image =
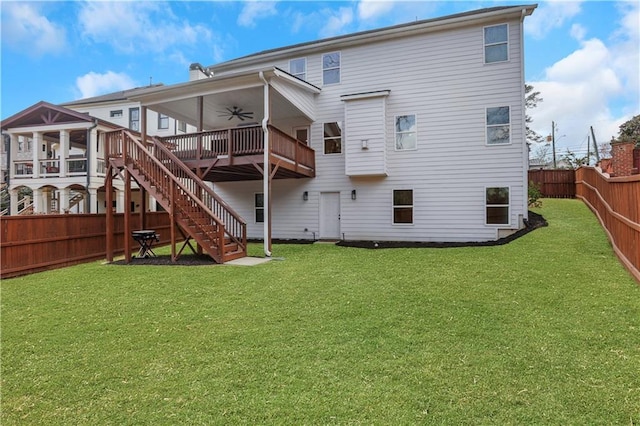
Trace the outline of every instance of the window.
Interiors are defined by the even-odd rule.
[[[264,197],[263,193],[255,193],[254,196],[255,221],[257,223],[263,223],[264,221]]]
[[[490,187],[486,189],[486,224],[491,225],[507,225],[510,223],[509,202],[509,187]]]
[[[337,154],[341,153],[341,122],[334,122],[330,123],[324,123],[324,154]]]
[[[496,144],[506,144],[510,143],[510,109],[508,106],[486,108],[486,143],[491,145]]]
[[[508,24],[503,24],[484,28],[484,49],[485,63],[503,62],[508,60]]]
[[[158,116],[158,129],[168,129],[169,127],[169,117],[166,115],[159,113]]]
[[[309,144],[308,139],[309,139],[308,134],[309,136],[309,127],[305,126],[303,127],[298,127],[294,128],[294,132],[295,136],[296,139],[303,142],[308,145]]]
[[[340,83],[340,52],[335,52],[322,55],[323,82],[324,85]]]
[[[113,118],[119,118],[123,116],[123,110],[119,109],[121,110],[114,110],[110,111],[110,117]]]
[[[413,224],[413,190],[393,190],[393,224]]]
[[[306,81],[306,58],[299,58],[297,59],[290,60],[289,65],[289,72],[296,77]]]
[[[131,130],[138,131],[140,130],[140,115],[139,108],[130,108],[129,113],[129,127]]]
[[[182,132],[186,133],[186,122],[182,121],[178,121],[178,129],[181,133]]]
[[[416,119],[416,115],[403,115],[395,117],[395,130],[396,150],[412,150],[417,148]]]

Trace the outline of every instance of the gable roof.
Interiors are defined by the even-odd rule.
[[[0,127],[4,130],[11,128],[29,127],[70,123],[76,123],[83,122],[90,123],[97,122],[108,127],[117,128],[122,127],[109,122],[95,118],[87,114],[78,112],[67,108],[49,103],[44,101],[41,101],[9,117],[2,121]]]
[[[234,67],[296,54],[306,54],[318,51],[323,51],[371,42],[377,40],[399,37],[459,25],[469,21],[511,16],[512,17],[530,15],[538,4],[530,4],[528,5],[521,5],[501,6],[481,9],[450,15],[407,23],[376,29],[364,31],[307,42],[266,50],[217,64],[206,67],[205,71],[221,72]],[[192,67],[200,65],[192,64]]]

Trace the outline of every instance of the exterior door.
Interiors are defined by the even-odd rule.
[[[327,192],[325,193],[320,193],[320,218],[319,235],[320,239],[340,239],[340,192]]]

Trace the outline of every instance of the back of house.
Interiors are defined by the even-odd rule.
[[[291,117],[278,123],[278,128],[306,142],[315,152],[315,178],[273,180],[270,198],[273,238],[403,241],[484,241],[497,239],[521,229],[527,217],[527,148],[525,139],[523,21],[537,6],[528,5],[492,8],[270,50],[209,67],[192,66],[191,80],[220,78],[275,67],[318,88],[312,99],[313,121]],[[262,238],[264,214],[263,183],[257,180],[214,182],[215,189],[247,221],[249,238]]]

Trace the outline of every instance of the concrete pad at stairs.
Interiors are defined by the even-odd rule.
[[[242,257],[244,258],[239,258],[231,261],[225,262],[225,265],[248,266],[253,266],[269,262],[272,258],[250,257]]]

